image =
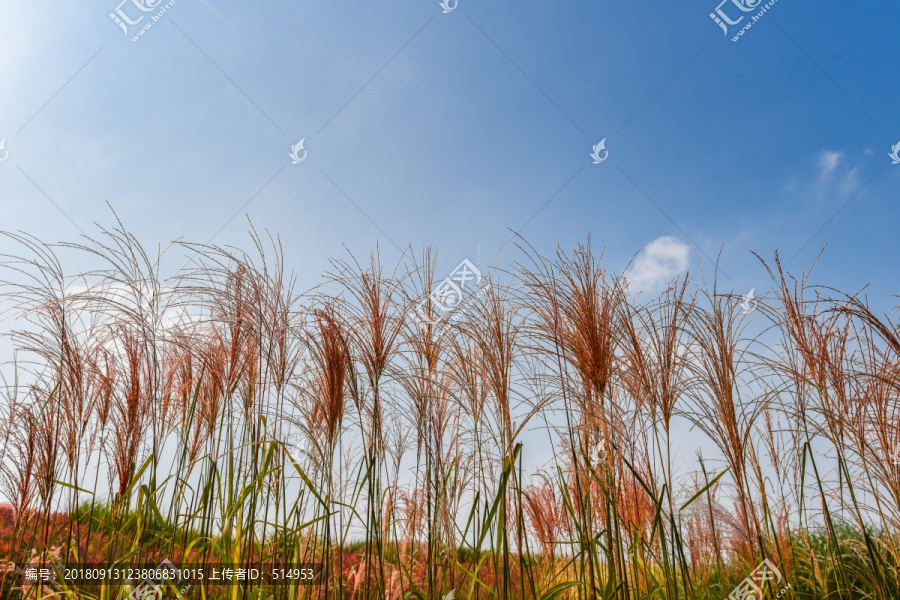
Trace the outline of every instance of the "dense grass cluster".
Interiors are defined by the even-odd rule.
[[[14,357],[5,367],[0,412],[0,554],[3,596],[127,598],[132,587],[111,583],[83,587],[22,585],[21,568],[40,561],[243,563],[275,559],[323,564],[321,585],[304,587],[194,586],[188,597],[393,598],[458,598],[723,599],[766,558],[783,576],[764,588],[765,597],[816,599],[900,598],[900,423],[900,328],[869,310],[863,299],[816,287],[784,273],[776,256],[768,264],[773,291],[750,308],[703,280],[682,276],[657,295],[638,294],[623,276],[609,272],[588,245],[547,258],[523,243],[514,267],[486,272],[478,293],[448,318],[431,292],[459,260],[438,266],[434,252],[408,253],[388,269],[376,253],[364,263],[337,259],[318,287],[301,294],[284,264],[281,242],[253,233],[254,251],[182,243],[191,261],[174,276],[163,276],[160,256],[150,255],[119,225],[79,244],[48,245],[23,234],[6,234],[22,251],[4,260],[3,291]],[[96,263],[93,271],[70,276],[58,255],[75,253]]]

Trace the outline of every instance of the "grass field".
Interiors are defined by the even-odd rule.
[[[253,233],[251,251],[185,244],[192,261],[174,276],[163,275],[161,261],[119,227],[77,244],[51,246],[22,234],[6,234],[22,251],[4,259],[3,294],[10,349],[0,404],[0,564],[2,597],[122,599],[141,596],[140,583],[111,580],[44,584],[24,578],[28,567],[149,564],[200,565],[306,565],[315,570],[315,585],[200,581],[163,590],[166,598],[672,599],[775,598],[822,599],[900,599],[900,330],[888,317],[872,314],[865,301],[784,273],[776,255],[761,261],[771,276],[770,293],[753,301],[722,290],[722,279],[684,276],[656,295],[636,294],[588,245],[547,257],[520,241],[513,269],[487,273],[463,304],[448,314],[445,295],[431,293],[458,261],[438,262],[432,251],[406,254],[395,267],[378,258],[335,260],[319,286],[302,294],[284,262],[280,240]],[[92,263],[92,271],[70,275],[58,254]]]

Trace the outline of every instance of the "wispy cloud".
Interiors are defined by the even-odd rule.
[[[826,199],[829,195],[836,193],[843,195],[858,188],[860,184],[858,166],[851,166],[844,153],[823,149],[819,154],[817,164],[817,176],[811,187],[818,200]]]
[[[824,148],[816,154],[809,157],[788,181],[783,190],[790,195],[793,201],[803,202],[804,209],[831,210],[835,202],[844,202],[849,195],[856,193],[861,186],[860,169],[861,165],[866,164],[871,155],[871,151],[864,151],[860,155]]]
[[[634,292],[658,290],[663,287],[675,277],[687,269],[689,257],[689,246],[678,239],[670,236],[663,236],[652,241],[644,247],[628,269],[625,274],[630,290]]]
[[[819,174],[820,179],[827,177],[835,170],[840,163],[844,155],[842,153],[825,150],[823,150],[820,154],[818,162]]]

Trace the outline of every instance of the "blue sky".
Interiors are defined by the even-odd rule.
[[[887,155],[900,140],[900,81],[895,50],[900,4],[883,0],[865,4],[779,0],[735,43],[709,17],[719,2],[485,2],[462,0],[446,15],[436,1],[382,3],[179,0],[135,42],[127,35],[109,17],[120,1],[4,0],[0,6],[0,136],[9,154],[0,165],[0,230],[24,230],[48,241],[73,240],[81,231],[94,233],[93,221],[111,224],[107,201],[148,247],[178,239],[247,245],[245,212],[258,227],[283,235],[302,284],[311,285],[345,245],[360,256],[379,244],[387,260],[400,255],[396,247],[435,245],[448,271],[465,257],[492,264],[515,228],[543,252],[570,247],[590,235],[615,270],[644,248],[639,270],[646,285],[722,252],[723,284],[739,292],[770,287],[751,250],[770,257],[777,247],[796,272],[808,266],[825,243],[830,244],[814,280],[851,291],[868,284],[873,304],[884,310],[896,305],[900,170]],[[290,147],[303,137],[308,156],[301,164],[291,164]],[[590,149],[605,137],[608,160],[592,165]],[[143,14],[130,0],[120,8],[134,19]],[[721,8],[734,18],[742,14],[730,1]]]

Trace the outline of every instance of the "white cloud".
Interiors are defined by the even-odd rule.
[[[818,177],[812,185],[812,189],[818,200],[823,200],[836,193],[842,196],[851,193],[859,188],[858,167],[849,165],[843,153],[826,150],[822,150],[819,155],[817,166],[818,172]]]
[[[663,287],[676,276],[682,273],[687,269],[689,257],[689,246],[676,238],[668,236],[662,236],[646,245],[632,263],[625,275],[629,285],[629,289],[635,292],[656,290]]]
[[[837,167],[840,163],[843,157],[842,153],[823,150],[820,154],[818,164],[820,178],[824,178],[831,174]]]

